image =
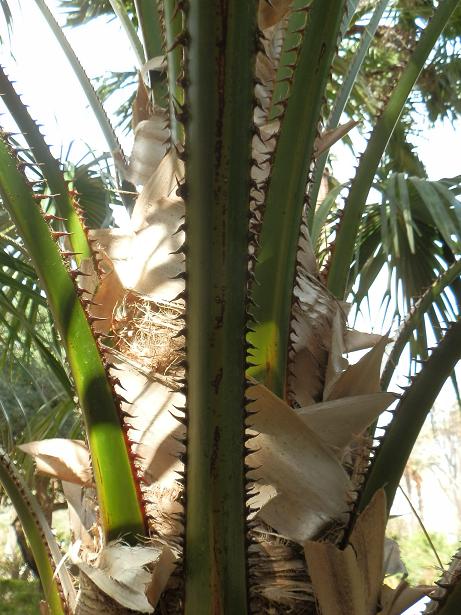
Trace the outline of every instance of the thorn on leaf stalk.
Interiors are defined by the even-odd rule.
[[[183,272],[180,272],[174,276],[173,275],[170,279],[174,280],[177,279],[181,279],[186,280],[187,278],[187,272],[185,271],[181,271]]]
[[[185,182],[181,184],[179,184],[177,189],[176,191],[176,195],[184,200],[187,198],[188,191],[187,190],[187,186]]]
[[[251,480],[253,482],[260,479],[255,479],[252,477],[248,477],[248,474],[251,473],[256,472],[261,469],[262,465],[258,466],[254,466],[250,465],[245,462],[243,466],[244,471],[247,476],[247,479]],[[256,450],[251,452],[253,452],[253,453],[258,451]]]
[[[100,317],[92,315],[88,315],[88,317],[87,318],[90,323],[91,324],[98,321],[107,321],[110,319],[106,317]]]
[[[190,81],[187,75],[183,74],[176,80],[183,89],[187,89],[190,84]]]
[[[73,235],[73,233],[64,231],[52,231],[51,234],[54,239],[59,239],[63,237],[67,237]]]
[[[56,197],[61,196],[60,193],[55,193],[57,194],[36,194],[32,195],[34,199],[39,201],[41,200],[48,199]]]
[[[69,270],[69,275],[74,279],[75,279],[80,276],[85,277],[90,277],[91,275],[92,274],[82,272],[80,269]]]
[[[121,389],[125,391],[127,390],[125,386],[123,385],[118,377],[114,376],[110,376],[110,381],[113,386],[117,386],[121,388]]]
[[[173,404],[173,408],[178,412],[174,412],[173,410],[168,410],[168,413],[175,419],[179,421],[180,420],[186,418],[186,416],[184,412],[184,408],[179,408]]]
[[[175,114],[178,121],[182,123],[183,125],[186,124],[189,118],[189,113],[188,109],[185,105],[181,105],[175,98],[173,102],[174,106]]]
[[[174,147],[177,156],[180,161],[185,162],[187,161],[187,150],[179,147],[175,144]]]
[[[166,53],[169,53],[173,51],[179,46],[187,46],[190,41],[189,32],[185,30],[179,34],[175,39],[172,44],[166,51]]]
[[[172,300],[174,302],[181,300],[181,299],[186,300],[187,300],[187,298],[188,294],[186,290],[183,290],[175,296]]]
[[[178,228],[172,235],[174,236],[181,233],[182,232],[186,232],[187,227],[186,224],[187,223],[182,223]]]
[[[185,436],[181,436],[171,435],[171,438],[181,445],[181,446],[185,447],[187,440]]]
[[[67,222],[67,218],[65,218],[51,214],[46,213],[42,215],[46,222],[53,221],[60,221]]]
[[[77,295],[80,297],[84,295],[85,294],[87,294],[91,295],[91,292],[88,290],[84,288],[77,287],[76,290]]]
[[[90,299],[81,299],[81,303],[86,307],[93,306],[100,307],[103,305],[95,302]]]
[[[62,252],[61,250],[61,255],[66,258],[67,257],[71,257],[78,256],[82,254],[81,252],[67,251],[63,250]]]
[[[430,596],[430,599],[435,602],[440,603],[444,601],[445,599],[445,597],[435,596]]]
[[[122,369],[120,366],[115,364],[115,363],[108,361],[106,361],[106,366],[111,369],[118,371],[121,371]]]

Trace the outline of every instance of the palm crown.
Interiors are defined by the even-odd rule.
[[[139,59],[146,63],[134,103],[135,142],[130,160],[126,160],[95,93],[42,0],[37,0],[80,78],[107,139],[131,222],[126,229],[101,228],[101,180],[89,166],[66,176],[3,70],[0,74],[2,96],[30,149],[24,152],[15,136],[4,132],[0,144],[0,192],[18,235],[5,234],[3,259],[5,287],[2,318],[10,338],[35,344],[69,400],[75,391],[83,417],[85,440],[47,439],[20,444],[22,451],[34,457],[39,470],[62,480],[64,493],[73,510],[72,530],[78,574],[59,563],[60,555],[43,513],[6,452],[1,453],[0,478],[21,519],[37,563],[50,613],[145,612],[201,614],[236,613],[399,613],[422,593],[401,585],[396,592],[382,587],[384,532],[389,509],[411,449],[434,400],[459,358],[461,329],[458,319],[460,218],[457,180],[428,181],[410,147],[404,141],[407,162],[398,167],[392,146],[379,167],[388,143],[398,139],[409,95],[444,30],[457,40],[458,0],[422,4],[420,17],[428,20],[423,30],[406,6],[390,21],[399,28],[406,45],[393,50],[401,61],[387,93],[381,81],[386,61],[372,45],[380,73],[371,83],[366,109],[362,68],[370,68],[369,50],[374,36],[385,38],[386,26],[378,26],[388,2],[362,3],[339,0],[275,2],[169,0],[110,3],[125,26]],[[389,338],[347,329],[348,297],[353,289],[358,305],[386,262],[398,273],[410,313],[396,336],[382,376],[379,371]],[[335,204],[342,187],[329,184],[327,196],[316,204],[329,147],[357,123],[338,124],[343,111],[371,122],[372,131],[343,205]],[[397,399],[386,389],[403,349],[410,340],[413,356],[428,359],[395,406],[384,436],[374,429],[379,415]],[[456,613],[460,592],[456,560],[434,607],[440,613]],[[35,332],[32,314],[44,314],[44,290],[53,323],[49,339]],[[66,2],[76,20],[108,8],[104,3]],[[439,342],[429,357],[425,320],[426,313]],[[365,204],[374,181],[382,197],[380,204]],[[358,349],[370,350],[352,366],[343,355]],[[349,41],[368,24],[357,50]],[[405,173],[409,167],[420,171],[418,178]],[[137,186],[143,188],[135,202],[131,198]],[[333,102],[326,116],[325,99]]]

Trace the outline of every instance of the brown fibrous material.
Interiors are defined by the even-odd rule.
[[[183,321],[181,317],[184,311],[184,306],[182,302],[165,302],[153,301],[129,290],[114,311],[112,326],[115,348],[127,358],[135,362],[149,372],[173,379],[178,376],[182,369],[179,364],[184,355],[184,336],[180,334],[183,327]]]

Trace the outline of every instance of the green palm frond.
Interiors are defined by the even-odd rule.
[[[375,189],[381,193],[381,203],[368,205],[362,223],[354,261],[352,267],[355,287],[348,288],[353,294],[355,304],[360,308],[383,269],[388,268],[386,296],[388,300],[383,311],[383,321],[390,307],[393,311],[392,317],[399,323],[410,311],[423,294],[458,258],[461,233],[461,204],[456,195],[459,189],[459,177],[431,181],[398,173],[392,175],[385,181],[375,183]],[[448,287],[443,287],[428,307],[427,319],[421,319],[410,340],[410,353],[412,360],[427,358],[427,338],[434,334],[438,337],[440,329],[445,328],[459,314],[459,280],[455,277]],[[401,296],[401,301],[389,303],[391,297]]]
[[[121,204],[111,177],[107,156],[96,158],[90,151],[84,158],[75,163],[64,162],[64,175],[66,179],[77,193],[79,206],[86,226],[91,229],[109,227],[113,222],[111,204]]]

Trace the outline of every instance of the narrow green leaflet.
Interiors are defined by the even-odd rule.
[[[444,289],[461,276],[461,260],[457,260],[449,267],[446,272],[436,279],[435,281],[416,304],[403,324],[393,345],[381,377],[381,386],[385,391],[388,387],[394,371],[399,361],[399,359],[414,330],[422,321],[424,315],[432,305],[440,296]],[[433,330],[438,330],[438,320],[437,325]]]
[[[447,245],[453,250],[455,254],[460,251],[461,233],[461,225],[453,207],[453,199],[448,200],[445,192],[440,189],[438,190],[431,182],[427,182],[415,177],[410,181],[418,193],[428,212],[439,229]],[[461,203],[455,200],[458,216],[461,209]]]
[[[397,178],[397,183],[399,198],[401,205],[406,231],[411,252],[415,253],[415,243],[412,218],[407,183],[403,175],[398,173]]]
[[[336,200],[342,190],[347,187],[348,183],[344,183],[336,186],[330,190],[322,202],[317,208],[310,233],[312,245],[315,247],[318,243],[326,221],[331,211],[332,207],[334,207]]]

